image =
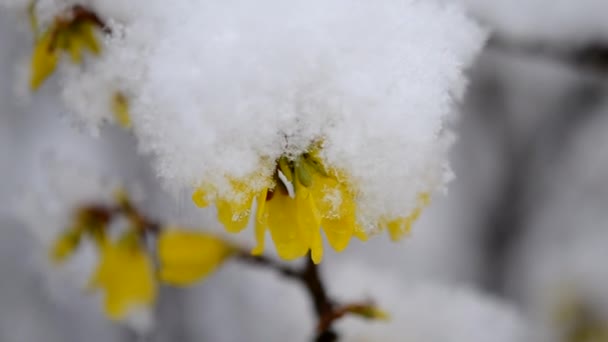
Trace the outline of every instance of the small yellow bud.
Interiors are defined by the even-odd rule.
[[[323,176],[328,178],[329,174],[323,163],[319,157],[314,154],[309,153],[305,153],[302,158],[302,161],[306,163],[309,166],[315,171],[322,175]]]
[[[356,305],[351,307],[347,311],[351,313],[359,316],[366,319],[373,320],[377,320],[386,321],[390,320],[390,315],[385,311],[373,305],[365,306]]]
[[[310,187],[312,184],[312,173],[309,165],[304,160],[304,158],[300,157],[295,166],[296,176],[297,177],[300,184],[306,187]]]

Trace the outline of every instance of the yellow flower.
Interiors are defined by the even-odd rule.
[[[159,278],[163,282],[173,285],[183,286],[192,284],[195,282],[203,279],[209,275],[220,265],[237,251],[233,246],[221,239],[213,235],[207,233],[174,229],[169,229],[162,232],[158,238],[158,254],[160,266]]]
[[[193,202],[200,207],[207,207],[212,201],[216,204],[219,220],[229,232],[236,233],[242,231],[250,221],[252,203],[255,197],[257,204],[255,219],[255,234],[257,245],[252,251],[255,256],[264,252],[265,231],[269,231],[279,256],[286,260],[291,260],[304,256],[310,251],[312,260],[317,264],[322,260],[323,250],[321,231],[324,232],[331,247],[338,253],[346,248],[353,236],[365,241],[368,236],[357,221],[356,192],[353,188],[346,173],[340,170],[326,167],[318,156],[318,146],[314,146],[311,150],[294,159],[282,157],[277,161],[272,185],[257,193],[253,191],[246,181],[232,180],[232,194],[238,194],[236,199],[226,195],[218,194],[211,185],[200,186],[193,194]],[[412,213],[405,217],[380,221],[380,227],[388,230],[392,239],[397,240],[408,232],[429,201],[429,194],[419,195],[418,205]]]
[[[297,175],[294,183],[297,188],[294,198],[290,196],[287,190],[280,184],[276,186],[271,195],[258,209],[256,224],[261,231],[269,230],[279,256],[286,260],[292,260],[304,256],[310,249],[313,261],[320,262],[322,257],[322,243],[320,233],[320,227],[321,217],[312,196],[307,188],[303,186]]]
[[[32,90],[37,90],[44,82],[55,70],[62,50],[68,53],[75,64],[80,64],[82,61],[82,54],[86,50],[97,56],[101,51],[101,47],[97,39],[94,27],[98,24],[93,21],[82,18],[76,17],[70,20],[58,19],[39,37],[37,37],[32,56],[31,67],[30,86]],[[35,35],[38,36],[37,20],[31,9],[30,12],[30,19]]]
[[[72,255],[82,240],[88,240],[94,243],[98,250],[99,261],[88,283],[87,290],[102,292],[104,310],[109,319],[122,320],[128,317],[132,312],[147,308],[154,304],[157,293],[157,285],[159,281],[171,285],[183,286],[192,284],[208,276],[228,258],[238,254],[240,250],[233,245],[211,234],[200,232],[179,230],[171,227],[161,230],[161,224],[146,217],[132,204],[125,189],[118,189],[114,196],[115,205],[107,206],[94,204],[77,209],[74,213],[70,227],[58,236],[49,253],[52,260],[58,263],[62,262]],[[125,231],[119,239],[113,239],[110,233],[113,228],[122,228],[112,224],[119,218],[126,219]],[[154,250],[149,250],[143,241],[149,236],[155,236],[157,243],[155,247],[157,262],[153,262]]]
[[[257,206],[255,217],[255,233],[257,245],[252,252],[255,256],[264,252],[265,231],[269,231],[279,256],[286,260],[291,260],[304,256],[310,251],[314,262],[319,264],[323,255],[322,228],[325,232],[330,244],[338,252],[346,248],[353,235],[363,239],[365,235],[356,222],[354,193],[349,189],[336,171],[327,172],[317,157],[311,154],[305,154],[293,162],[284,157],[278,160],[273,185],[256,194],[245,181],[232,181],[233,193],[239,195],[235,200],[216,194],[215,202],[218,212],[218,219],[225,227],[227,231],[235,233],[242,231],[249,223],[253,199],[256,198]],[[200,207],[206,207],[209,203],[210,193],[214,192],[213,186],[200,186],[193,194],[193,201]]]
[[[157,291],[152,262],[147,252],[138,240],[138,236],[133,232],[129,232],[116,242],[105,240],[100,244],[100,261],[89,282],[89,290],[102,290],[104,298],[104,311],[109,318],[117,320],[123,319],[134,309],[151,306],[156,299]]]

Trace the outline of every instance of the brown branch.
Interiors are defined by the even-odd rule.
[[[278,272],[282,275],[299,283],[305,288],[312,302],[314,311],[317,318],[317,324],[315,342],[330,342],[337,341],[339,336],[333,329],[333,324],[340,319],[348,314],[354,313],[373,307],[373,303],[370,301],[342,305],[338,305],[336,301],[329,296],[319,273],[319,267],[313,263],[309,255],[306,259],[306,263],[303,267],[297,268],[291,267],[267,257],[263,256],[254,256],[246,251],[242,251],[236,256],[240,261],[272,269]]]

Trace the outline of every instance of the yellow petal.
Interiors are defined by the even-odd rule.
[[[357,238],[361,241],[365,242],[369,240],[369,236],[363,228],[358,225],[355,227],[354,236]]]
[[[101,47],[97,39],[95,31],[95,24],[91,22],[86,21],[81,23],[78,26],[79,34],[79,38],[84,46],[91,52],[95,55],[98,55],[101,51]]]
[[[139,244],[121,242],[115,243],[105,242],[101,249],[101,258],[96,270],[90,281],[90,288],[102,290],[104,297],[104,305],[105,313],[109,318],[119,320],[125,318],[132,309],[143,306],[147,307],[154,303],[157,291],[153,273],[153,265],[146,251]]]
[[[331,220],[323,220],[321,224],[330,245],[336,252],[340,252],[344,250],[348,246],[353,235],[355,226],[353,221],[347,217],[343,219]]]
[[[245,181],[233,180],[231,181],[232,189],[232,197],[228,199],[220,197],[216,201],[216,206],[218,210],[218,218],[228,232],[233,233],[238,233],[248,226],[251,208],[255,194],[252,191],[247,180]]]
[[[48,30],[38,41],[35,46],[34,49],[31,62],[31,67],[30,86],[32,90],[37,90],[50,75],[52,74],[56,67],[59,57],[58,49],[53,44],[54,37],[53,30]]]
[[[319,216],[314,207],[310,206],[315,204],[310,197],[302,192],[308,193],[304,186],[299,186],[294,200],[287,193],[278,187],[271,199],[266,202],[265,210],[267,217],[267,224],[276,248],[278,255],[285,260],[292,260],[304,256],[310,248],[311,244],[311,230],[315,227],[319,230]]]
[[[409,219],[409,215],[408,217],[396,219],[389,221],[385,224],[387,229],[389,233],[390,239],[393,241],[398,241],[400,240],[411,231],[411,225],[413,221]]]
[[[84,42],[83,42],[79,32],[74,32],[70,31],[70,35],[68,44],[67,49],[70,55],[72,62],[79,65],[82,61],[82,54],[84,46]]]
[[[410,233],[413,223],[418,220],[421,214],[423,209],[430,203],[430,195],[427,193],[423,193],[418,196],[418,203],[416,208],[412,212],[409,216],[395,219],[391,220],[386,223],[386,228],[388,229],[390,238],[394,241],[398,241],[406,235]]]
[[[251,250],[252,255],[262,255],[264,251],[265,247],[265,238],[267,223],[265,213],[266,200],[268,192],[268,190],[266,189],[258,195],[256,199],[257,205],[256,213],[255,232],[255,236],[257,244],[252,251]]]
[[[356,205],[353,194],[347,188],[345,184],[338,182],[336,178],[332,177],[317,176],[311,189],[322,217],[321,225],[332,248],[338,252],[343,251],[348,245],[357,228],[356,215]]]
[[[233,233],[237,233],[246,228],[249,221],[249,216],[253,200],[253,195],[249,195],[244,201],[236,202],[238,201],[229,201],[222,199],[218,199],[216,202],[218,213],[218,218],[228,232]]]
[[[63,27],[60,27],[55,30],[55,45],[56,49],[65,51],[69,50],[69,47],[71,39],[71,35],[69,30]]]
[[[233,246],[221,239],[208,233],[170,229],[162,232],[158,239],[158,248],[160,268],[160,277],[161,281],[173,285],[177,285],[181,286],[190,285],[205,278],[210,274],[229,257],[237,250]]]
[[[319,227],[311,231],[312,235],[311,246],[310,245],[311,253],[311,258],[314,264],[318,264],[322,261],[323,255],[323,243]]]
[[[210,204],[209,203],[207,199],[208,193],[208,189],[201,186],[201,187],[197,188],[193,194],[192,197],[193,202],[199,207],[202,208],[206,207]]]

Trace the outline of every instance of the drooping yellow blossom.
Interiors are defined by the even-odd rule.
[[[162,282],[172,285],[183,286],[190,285],[198,281],[202,280],[209,275],[220,265],[237,251],[232,245],[221,239],[213,235],[207,233],[194,231],[187,231],[176,229],[168,229],[160,233],[158,240],[159,277]]]
[[[129,232],[116,242],[105,240],[100,247],[100,261],[89,283],[89,289],[102,291],[104,299],[104,311],[109,318],[117,320],[124,319],[131,310],[143,307],[149,307],[154,303],[157,293],[157,289],[153,269],[153,265],[149,255],[138,240],[138,236]]]
[[[88,240],[94,243],[98,250],[99,260],[87,286],[88,290],[101,292],[103,296],[103,305],[105,313],[110,319],[119,320],[126,319],[132,311],[149,308],[155,302],[158,283],[182,286],[189,285],[208,276],[228,258],[239,253],[239,248],[211,234],[202,232],[179,230],[172,227],[162,227],[160,223],[145,216],[131,201],[126,191],[121,188],[115,191],[113,205],[99,204],[91,204],[74,210],[71,225],[56,239],[49,252],[50,259],[57,263],[61,263],[74,254],[81,241]],[[148,249],[145,243],[149,237],[155,237],[157,242],[155,248]],[[119,239],[112,238],[112,229],[120,229],[124,232]],[[125,225],[112,225],[118,219]],[[153,259],[156,251],[157,260]]]
[[[85,50],[87,50],[94,55],[98,55],[101,51],[101,47],[96,36],[95,27],[100,24],[91,17],[74,15],[69,18],[57,18],[41,35],[39,32],[38,21],[35,15],[33,2],[28,9],[31,23],[36,39],[31,61],[30,88],[36,91],[55,70],[62,51],[68,53],[75,64],[80,64],[82,61],[82,56]],[[80,14],[85,10],[79,6]]]
[[[246,181],[232,181],[233,192],[242,195],[237,199],[216,193],[214,201],[218,210],[218,218],[229,232],[238,233],[247,226],[250,220],[252,203],[255,197],[257,205],[255,216],[255,236],[258,244],[251,253],[258,255],[263,252],[265,235],[268,230],[279,256],[286,260],[291,260],[304,256],[310,251],[312,260],[317,264],[321,261],[323,254],[321,231],[324,232],[331,247],[339,252],[346,248],[353,236],[363,240],[367,240],[367,235],[357,222],[356,203],[356,192],[344,171],[326,167],[318,156],[318,145],[307,152],[295,158],[280,157],[277,162],[272,185],[257,193],[251,190]],[[396,240],[408,232],[412,224],[420,215],[423,208],[429,201],[429,196],[425,194],[419,197],[419,206],[406,217],[384,221],[380,226],[388,230],[392,239]],[[193,201],[200,207],[207,207],[213,199],[213,187],[206,185],[198,188],[193,195]]]
[[[321,217],[310,192],[302,183],[297,174],[293,183],[297,189],[292,198],[283,185],[277,185],[269,198],[265,201],[264,205],[259,207],[256,224],[261,231],[269,230],[279,256],[286,260],[292,260],[304,256],[310,249],[312,258],[317,264],[322,258],[322,243],[320,232]]]

